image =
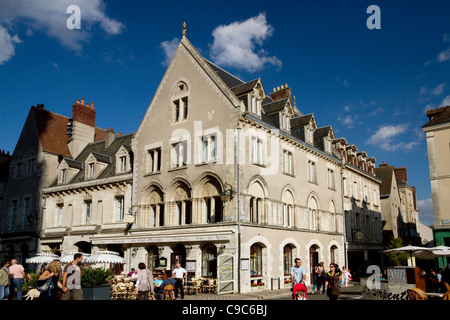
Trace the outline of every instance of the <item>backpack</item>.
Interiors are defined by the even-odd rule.
[[[43,279],[42,281],[36,281],[36,285],[35,285],[37,290],[42,293],[50,290],[54,288],[54,283],[53,285],[52,277],[50,277],[41,285],[39,285],[39,282],[42,283]]]

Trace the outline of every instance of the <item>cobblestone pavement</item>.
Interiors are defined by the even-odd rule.
[[[265,290],[261,290],[244,293],[227,294],[219,295],[211,293],[199,293],[191,295],[185,295],[184,300],[292,300],[290,288],[282,288],[284,289]],[[342,293],[339,299],[342,300],[360,300],[362,297],[359,283],[355,282],[350,284],[349,287],[341,289]],[[312,286],[308,286],[308,300],[329,300],[326,294],[311,294],[311,290]]]

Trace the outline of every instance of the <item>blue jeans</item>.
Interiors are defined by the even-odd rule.
[[[22,293],[23,279],[19,278],[15,278],[13,281],[14,287],[14,289],[17,289],[17,300],[22,300]]]
[[[8,285],[4,286],[1,286],[0,284],[0,302],[5,296],[8,297],[9,295],[9,287]]]

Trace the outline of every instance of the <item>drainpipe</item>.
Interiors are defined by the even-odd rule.
[[[347,255],[347,238],[346,234],[347,228],[346,221],[346,217],[344,205],[344,182],[343,175],[345,164],[343,159],[342,158],[341,171],[341,193],[342,203],[343,223],[344,230],[343,234],[344,238],[343,237],[344,243],[344,262],[346,267],[348,268]]]
[[[238,268],[238,272],[237,276],[238,280],[238,293],[241,293],[241,272],[240,268],[241,260],[241,226],[240,193],[240,133],[241,129],[240,125],[238,125],[237,130],[237,140],[238,138],[237,145],[237,195],[238,193],[237,201],[238,211],[237,209],[238,221],[238,264],[237,262]]]

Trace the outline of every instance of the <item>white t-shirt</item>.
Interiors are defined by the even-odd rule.
[[[175,268],[173,271],[173,272],[175,276],[175,278],[183,278],[184,274],[187,273],[185,269],[181,267],[179,268]]]

